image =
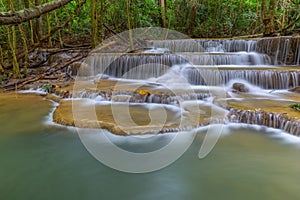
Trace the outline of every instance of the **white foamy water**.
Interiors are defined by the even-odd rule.
[[[39,94],[46,95],[48,92],[45,90],[41,88],[37,88],[39,89],[35,89],[21,90],[17,92],[20,93],[24,93],[22,94],[30,93]]]

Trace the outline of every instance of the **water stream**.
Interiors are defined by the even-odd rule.
[[[52,109],[52,103],[36,97],[21,97],[17,99],[13,96],[8,98],[1,98],[0,113],[1,120],[0,151],[1,162],[0,169],[0,193],[1,199],[29,199],[33,200],[44,199],[133,199],[190,199],[194,200],[201,199],[271,199],[299,199],[300,164],[299,153],[300,144],[299,139],[277,131],[260,127],[255,127],[236,125],[228,125],[224,130],[221,138],[210,155],[202,160],[198,159],[197,154],[204,137],[205,130],[199,129],[198,134],[194,142],[187,152],[171,166],[156,172],[145,174],[128,174],[116,171],[103,165],[92,157],[83,146],[75,130],[70,128],[49,125],[46,117],[48,112]],[[149,150],[162,145],[168,141],[168,135],[160,135],[150,140],[143,141],[135,138],[115,136],[113,140],[118,145],[125,149],[136,151],[142,151]],[[17,107],[27,108],[21,111]]]

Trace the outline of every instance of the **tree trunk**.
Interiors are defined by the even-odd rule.
[[[270,0],[270,25],[271,33],[274,34],[275,32],[275,16],[277,4],[277,0]]]
[[[15,12],[16,11],[2,12],[0,14],[0,25],[18,24],[41,16],[42,15],[52,11],[65,5],[72,1],[73,0],[61,0],[59,1],[54,1],[30,8]]]
[[[130,6],[130,0],[126,0],[127,20],[128,20],[127,24],[129,33],[130,47],[130,51],[134,50],[133,38],[132,31],[131,20],[130,9],[131,11]]]
[[[159,2],[161,9],[161,25],[163,28],[167,28],[166,23],[167,25],[166,20],[166,1],[164,0],[159,0]]]
[[[196,5],[197,7],[197,0],[192,0],[192,6],[190,14],[188,21],[189,22],[188,33],[189,36],[192,37],[194,36],[194,31],[196,24],[197,9]]]
[[[19,71],[19,65],[17,60],[16,51],[16,37],[15,28],[13,25],[10,30],[10,27],[7,27],[7,37],[9,46],[12,54],[13,60],[13,73],[15,76],[19,76],[20,72]]]
[[[98,3],[97,0],[91,0],[91,4],[92,10],[91,9],[92,14],[91,12],[92,29],[92,48],[95,48],[98,44],[98,18],[97,3]]]
[[[50,19],[49,14],[49,13],[46,14],[47,28],[48,34],[50,34],[51,29],[51,25],[50,21],[49,17]],[[52,45],[52,39],[53,38],[49,37],[48,41],[48,45],[51,49]],[[49,0],[46,0],[47,3]]]
[[[104,1],[106,0],[100,0],[100,4],[101,8],[100,9],[99,24],[99,30],[100,34],[99,41],[101,44],[103,41],[103,35],[104,27],[103,29],[104,19]]]
[[[27,44],[26,35],[23,29],[22,23],[21,25],[20,23],[18,26],[21,36],[23,43],[23,47],[25,55],[24,60],[23,72],[26,76],[27,73],[28,59],[28,48]]]
[[[17,49],[16,45],[17,43],[16,35],[15,26],[8,26],[7,28],[6,26],[7,34],[7,41],[11,51],[13,59],[13,72],[14,76],[18,77],[20,75],[19,66],[17,59],[17,55],[16,57],[17,51],[16,53]],[[7,2],[9,5],[9,9],[12,11],[14,11],[13,1],[9,0]]]
[[[31,45],[35,44],[34,43],[34,31],[33,24],[33,20],[30,20],[28,23],[28,30],[30,30],[30,37]],[[29,9],[30,7],[30,1],[28,0],[22,0],[24,1],[24,5],[25,9]]]
[[[62,31],[58,30],[58,36],[60,47],[61,48],[63,48],[63,41],[61,36],[61,32]],[[58,24],[59,24],[59,21],[57,16],[56,11],[54,11],[55,23]]]
[[[40,15],[38,18],[37,16],[35,23],[36,23],[35,26],[35,41],[39,41],[42,36],[42,19]],[[41,1],[39,0],[35,0],[35,6],[39,6],[41,3]]]
[[[277,1],[278,0],[270,0],[269,7],[267,7],[267,3],[266,0],[262,0],[262,18],[264,26],[264,30],[263,35],[266,36],[272,36],[275,32],[275,23],[274,25],[275,16]]]
[[[255,34],[256,30],[258,26],[258,22],[260,21],[260,18],[256,20],[254,26],[253,31],[252,29],[251,34]],[[259,6],[259,4],[257,4],[256,11],[257,16],[261,16]]]
[[[3,63],[3,52],[1,46],[0,47],[0,73],[3,73],[4,72]]]

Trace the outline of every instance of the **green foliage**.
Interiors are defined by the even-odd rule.
[[[260,8],[261,1],[257,0],[173,0],[166,0],[167,10],[166,9],[167,27],[184,33],[188,32],[190,16],[192,7],[196,5],[196,12],[194,32],[194,37],[227,37],[250,34],[261,33],[262,31]],[[160,26],[161,14],[161,8],[158,3],[158,0],[131,0],[130,13],[130,17],[133,28],[155,26]],[[103,20],[106,25],[116,32],[121,32],[127,29],[126,0],[104,0],[103,16]],[[80,8],[79,12],[75,14],[67,27],[62,30],[63,37],[70,34],[91,35],[91,2],[87,0],[84,6]],[[299,11],[299,0],[287,1],[280,0],[278,3],[276,17],[276,26],[277,30],[282,26],[287,25],[297,18]],[[76,7],[82,0],[75,0],[56,11],[59,21],[57,23],[53,13],[49,13],[50,26],[53,28],[60,24],[63,24],[68,17],[73,13]],[[0,1],[0,12],[9,10],[6,1]],[[24,8],[22,1],[14,1],[14,5],[17,11]],[[0,27],[0,41],[6,41],[5,31],[4,27]],[[291,28],[291,29],[300,27],[300,19]],[[47,34],[47,25],[44,21],[43,26],[43,32]],[[35,0],[29,0],[32,7],[34,4]],[[100,0],[98,0],[99,11],[100,13]],[[280,25],[284,21],[285,24]],[[285,20],[280,19],[285,17]],[[106,34],[109,33],[106,29]],[[44,3],[47,1],[40,1]],[[45,22],[45,15],[43,19]]]
[[[156,3],[155,1],[151,0],[146,0],[144,1],[137,1],[135,5],[134,3],[132,6],[132,13],[136,13],[135,17],[134,18],[134,27],[142,27],[159,26],[160,12],[160,8]]]
[[[300,103],[296,103],[289,106],[289,107],[298,111],[300,111]]]
[[[166,0],[166,23],[168,28],[187,34],[189,33],[189,29],[193,28],[193,37],[228,37],[261,33],[263,30],[263,26],[261,18],[261,0]],[[90,36],[92,28],[91,11],[91,0],[86,0],[85,4],[74,14],[76,7],[83,0],[74,0],[55,11],[58,21],[56,20],[54,11],[47,14],[50,22],[50,30],[62,24],[72,15],[72,19],[68,25],[60,31],[63,39],[75,35],[85,35]],[[161,26],[161,8],[157,0],[130,0],[130,17],[132,28],[155,26]],[[103,17],[103,23],[116,33],[127,30],[126,0],[98,0],[98,14]],[[299,13],[300,0],[294,0],[290,1],[282,0],[278,0],[276,15],[276,30],[283,28],[292,23],[288,30],[300,29]],[[0,26],[0,44],[3,50],[5,59],[9,61],[11,53],[8,47],[7,38],[6,26]],[[42,16],[43,26],[42,34],[45,35],[49,33],[46,15]],[[16,11],[24,9],[24,1],[12,1]],[[0,12],[4,12],[9,10],[8,1],[0,1]],[[24,29],[28,38],[28,46],[30,50],[30,27],[27,21],[24,25]],[[54,46],[59,43],[58,36],[58,32],[51,37]],[[194,8],[196,11],[193,23],[191,23],[191,12]],[[17,44],[22,44],[20,34],[17,30]],[[104,36],[109,37],[111,33],[108,29],[104,29]],[[17,49],[17,54],[21,53],[23,50],[20,45]],[[30,7],[34,6],[35,0],[29,0]],[[41,4],[48,2],[55,0],[42,0]],[[35,18],[32,23],[35,27]],[[101,8],[101,2],[103,2],[103,8]],[[100,19],[98,23],[100,28]]]
[[[52,89],[55,88],[55,85],[51,84],[45,84],[41,86],[40,85],[40,89],[44,90],[45,92],[50,93],[54,90]]]

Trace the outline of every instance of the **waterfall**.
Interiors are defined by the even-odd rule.
[[[133,78],[138,79],[143,79],[153,77],[157,77],[163,75],[167,69],[174,65],[186,63],[188,62],[185,58],[178,55],[172,54],[150,54],[145,54],[99,54],[91,55],[85,62],[89,69],[91,69],[90,75],[105,74],[110,75],[116,77]],[[82,74],[86,74],[83,71]]]
[[[247,81],[252,84],[260,87],[266,89],[287,89],[293,87],[300,86],[300,71],[289,71],[267,70],[230,70],[224,69],[226,70],[216,68],[216,69],[187,68],[186,68],[184,71],[185,75],[191,84],[198,85],[220,85],[228,83],[231,79],[242,79]]]
[[[253,52],[237,52],[235,53],[188,53],[190,54],[185,53],[181,53],[179,54],[191,63],[195,65],[266,65],[271,64],[271,61],[269,56],[264,54],[260,54]]]
[[[105,103],[123,105],[127,102],[129,107],[133,107],[136,103],[145,108],[151,104],[166,104],[184,112],[184,118],[191,122],[195,122],[192,127],[214,123],[225,123],[224,112],[219,116],[212,116],[211,107],[219,107],[214,103],[228,100],[227,95],[231,98],[238,98],[243,103],[247,97],[255,98],[262,93],[267,100],[267,104],[274,102],[272,98],[276,98],[276,92],[266,96],[266,91],[261,89],[287,89],[300,86],[300,72],[295,65],[300,63],[300,37],[278,37],[276,38],[268,38],[245,40],[208,40],[194,39],[155,41],[146,41],[152,43],[145,48],[123,53],[119,53],[111,51],[106,51],[105,46],[97,51],[93,51],[79,69],[77,91],[73,91],[73,98],[91,99],[91,103],[101,107],[101,101]],[[239,110],[231,108],[227,120],[231,122],[262,125],[281,129],[295,135],[300,135],[300,121],[285,114],[260,111],[260,109],[251,111],[245,110]],[[196,119],[194,115],[189,115],[198,109],[202,114],[201,119]],[[175,126],[175,128],[163,128],[162,132],[183,130]],[[188,109],[182,104],[189,104],[195,106]],[[243,90],[232,85],[245,85]],[[145,130],[151,133],[151,127],[144,126]],[[109,48],[114,49],[121,45],[116,46],[110,45]],[[227,82],[230,87],[230,91],[236,91],[228,93]],[[201,100],[210,106],[199,103]],[[289,95],[286,99],[294,101]],[[204,90],[205,85],[214,87],[208,87]],[[143,110],[142,114],[148,114]],[[175,117],[176,112],[172,113]],[[249,94],[240,94],[244,92]]]
[[[268,38],[248,40],[211,40],[191,39],[175,40],[151,41],[151,45],[155,47],[154,51],[150,49],[140,53],[129,53],[125,54],[115,53],[92,53],[85,63],[87,67],[80,70],[83,75],[89,75],[106,74],[114,77],[132,79],[147,79],[153,77],[159,77],[166,73],[171,66],[189,63],[194,65],[206,67],[211,66],[237,66],[238,68],[256,66],[268,66],[274,64],[276,65],[299,64],[300,60],[300,37],[279,37],[275,38]],[[292,87],[299,86],[299,72],[290,72],[283,69],[279,71],[273,70],[233,70],[219,69],[221,75],[222,81],[216,79],[214,71],[201,69],[202,76],[210,77],[210,85],[216,85],[226,83],[231,79],[236,78],[241,78],[255,85],[268,89],[286,89]],[[199,73],[192,70],[184,70],[189,80],[193,84],[205,84]],[[156,51],[160,49],[164,51]]]
[[[278,65],[299,65],[299,51],[300,37],[298,36],[296,37],[286,37],[266,38],[260,39],[258,40],[256,52],[268,54],[272,59],[273,61],[273,64]]]
[[[239,123],[255,124],[260,125],[266,126],[283,130],[291,134],[299,136],[300,134],[300,121],[287,116],[286,114],[259,111],[241,110],[231,108],[229,113],[228,115],[228,119],[230,122]]]
[[[189,39],[185,40],[170,40],[156,41],[152,41],[152,45],[155,47],[161,48],[165,48],[169,49],[173,52],[239,52],[243,51],[248,52],[253,52],[257,50],[257,40],[210,40],[192,39]]]
[[[165,48],[169,49],[173,52],[220,52],[218,53],[226,52],[224,53],[233,52],[254,52],[268,55],[272,61],[270,64],[281,65],[300,65],[300,36],[295,37],[285,37],[263,38],[248,40],[228,40],[224,39],[220,40],[206,40],[200,39],[178,40],[152,41],[152,44],[154,47]]]

